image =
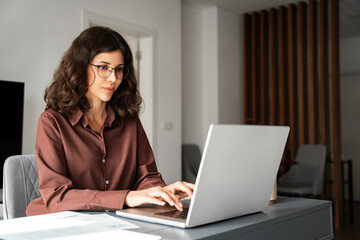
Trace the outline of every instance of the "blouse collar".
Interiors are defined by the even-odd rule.
[[[68,117],[72,126],[74,126],[78,123],[81,122],[81,124],[85,127],[89,125],[88,120],[85,114],[80,108],[78,105],[75,109],[65,112]],[[115,113],[110,105],[111,104],[107,104],[107,116],[105,120],[104,126],[111,126],[115,119]]]

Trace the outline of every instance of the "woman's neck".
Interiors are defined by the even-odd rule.
[[[107,103],[105,102],[103,102],[99,104],[92,104],[92,107],[84,114],[87,116],[89,123],[89,127],[90,125],[91,129],[99,133],[104,124],[107,116]]]

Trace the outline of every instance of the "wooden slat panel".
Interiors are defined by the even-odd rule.
[[[310,143],[313,144],[319,143],[319,120],[318,113],[319,115],[318,82],[318,57],[317,50],[318,52],[317,31],[317,2],[313,0],[309,0],[309,61],[309,92],[310,98],[309,107],[310,139]]]
[[[320,62],[320,113],[321,125],[320,123],[321,129],[321,143],[327,146],[328,152],[331,147],[330,144],[330,113],[329,108],[330,104],[329,95],[329,65],[328,67],[329,59],[329,53],[328,55],[329,48],[328,44],[329,40],[328,33],[328,0],[320,0],[320,31],[319,29],[320,37],[320,58],[319,56]]]
[[[269,26],[270,56],[270,105],[271,103],[270,110],[270,124],[275,125],[279,125],[279,78],[279,74],[278,67],[279,69],[278,60],[279,59],[278,52],[278,14],[276,9],[272,8],[269,15],[269,22],[270,26]]]
[[[289,72],[289,78],[288,76],[289,86],[288,90],[289,92],[289,111],[288,109],[289,117],[289,124],[290,128],[289,141],[289,147],[290,161],[294,162],[295,158],[295,154],[298,147],[298,137],[297,139],[298,133],[298,109],[297,96],[298,98],[297,90],[298,92],[297,83],[297,53],[296,30],[296,14],[297,8],[293,3],[288,6],[288,40],[289,48],[288,52]]]
[[[340,113],[341,115],[340,106],[340,81],[339,72],[340,66],[339,61],[340,57],[339,50],[339,0],[332,0],[330,9],[331,15],[331,103],[332,109],[331,113],[332,131],[332,145],[333,167],[333,177],[334,183],[333,187],[334,203],[334,208],[335,212],[334,216],[335,220],[335,226],[338,230],[343,224],[343,210],[342,193],[341,174],[342,176],[341,167],[341,132]]]
[[[263,9],[260,13],[260,97],[260,124],[269,124],[269,36],[268,31],[269,33],[268,16],[268,12]]]
[[[252,117],[252,123],[265,123],[266,116],[270,115],[270,124],[291,125],[291,131],[287,148],[290,152],[290,160],[294,159],[295,151],[300,144],[313,143],[325,143],[333,158],[333,190],[335,218],[335,225],[338,229],[343,219],[342,187],[340,183],[341,179],[341,163],[340,99],[339,68],[339,0],[332,0],[331,4],[331,72],[331,101],[330,96],[328,54],[329,47],[328,42],[327,0],[320,0],[320,27],[319,31],[320,43],[317,42],[317,3],[313,0],[309,1],[309,16],[307,20],[307,6],[306,2],[299,2],[297,10],[295,5],[289,5],[289,9],[282,6],[277,10],[271,8],[269,16],[269,56],[266,55],[266,23],[264,11],[260,15],[255,12],[250,15],[244,16],[244,36],[248,35],[250,38],[244,40],[244,58],[249,64],[244,63],[244,92],[246,117]],[[266,85],[267,59],[270,58],[269,95],[267,97]],[[266,113],[266,98],[270,98],[270,114]],[[318,65],[318,43],[320,47],[320,65]],[[309,40],[308,35],[307,26],[309,26]],[[320,69],[320,82],[318,77]],[[329,105],[331,105],[331,115],[330,110]]]
[[[251,88],[252,92],[251,94],[252,96],[252,119],[254,123],[258,123],[260,121],[260,117],[259,96],[259,74],[260,70],[259,65],[259,30],[259,15],[257,12],[253,12],[251,22],[252,26],[251,31],[252,41],[251,39],[252,45],[251,53],[252,61],[252,65],[251,72],[252,80],[251,78],[252,84]]]
[[[320,83],[319,82],[320,92],[320,133],[321,131],[320,143],[325,145],[327,149],[327,155],[329,156],[330,148],[331,150],[330,141],[330,114],[329,87],[329,55],[328,53],[329,49],[328,44],[329,40],[328,31],[328,0],[320,0],[319,7],[319,46],[320,52],[319,61]],[[330,190],[326,185],[324,193],[324,197],[330,198],[329,194]],[[325,176],[325,180],[329,179],[330,173],[326,167]],[[329,161],[330,157],[328,157]]]
[[[244,78],[243,77],[244,85],[243,91],[244,97],[244,123],[248,123],[248,119],[252,117],[251,96],[251,41],[251,15],[249,14],[244,14],[243,17],[243,37],[244,35],[243,50]]]
[[[280,67],[279,76],[279,85],[280,89],[279,92],[280,100],[280,125],[288,125],[288,116],[287,112],[288,108],[288,85],[287,81],[288,73],[287,47],[287,8],[282,5],[279,9],[279,69]]]
[[[306,19],[307,12],[306,10],[307,4],[303,2],[299,2],[298,9],[298,39],[299,61],[299,70],[298,74],[299,80],[299,144],[303,144],[308,143],[308,93],[307,86],[308,88],[307,79],[307,59],[308,61],[307,54],[307,39],[306,28],[307,24]]]

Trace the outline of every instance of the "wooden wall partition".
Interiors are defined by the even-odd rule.
[[[290,4],[288,8],[288,70],[288,79],[289,105],[289,109],[288,113],[289,117],[289,126],[291,130],[289,136],[289,156],[291,160],[295,159],[296,150],[299,146],[298,135],[299,137],[298,124],[298,101],[297,70],[297,12],[297,8],[295,4]]]
[[[270,125],[280,125],[279,114],[279,84],[279,70],[278,72],[279,64],[279,56],[278,51],[279,53],[278,30],[277,26],[278,24],[278,12],[275,8],[270,9],[269,22],[270,26],[269,27],[269,53],[270,77],[269,82],[270,80],[270,86],[269,91],[270,89],[269,97],[270,107],[269,111],[270,117]]]
[[[287,52],[288,48],[283,47],[287,45],[287,8],[282,5],[279,9],[278,21],[279,35],[279,86],[280,118],[280,125],[288,125],[288,117],[287,112],[288,100],[287,96],[288,91],[287,86],[288,85],[287,76],[288,69]]]
[[[302,144],[322,144],[326,145],[332,168],[333,189],[326,196],[334,201],[334,211],[335,227],[340,228],[343,217],[343,211],[341,177],[341,148],[339,62],[339,0],[310,0],[306,3],[302,1],[298,3],[244,14],[244,114],[246,123],[280,125],[290,125],[290,133],[283,161],[290,163],[294,161],[297,149]]]
[[[251,94],[252,120],[255,122],[259,122],[260,110],[260,101],[259,92],[260,94],[259,87],[260,87],[259,80],[260,72],[258,68],[259,68],[259,58],[260,60],[259,51],[260,47],[259,46],[260,41],[259,30],[259,15],[257,12],[253,12],[251,18],[251,35],[252,39],[251,54]]]
[[[244,65],[243,72],[244,76],[243,83],[244,89],[246,89],[246,91],[244,91],[244,110],[245,122],[249,122],[248,118],[252,117],[251,98],[251,92],[252,94],[251,87],[251,48],[252,50],[251,43],[251,15],[249,14],[244,14],[243,21],[244,25],[243,26],[243,33],[244,39],[243,44],[243,58],[247,60],[245,62],[244,60]]]
[[[319,143],[319,115],[318,117],[319,111],[319,102],[318,76],[318,49],[317,32],[318,34],[317,25],[317,2],[314,0],[309,0],[309,21],[308,23],[309,29],[309,87],[309,140],[310,144],[314,144]]]
[[[331,32],[330,30],[331,39],[330,37],[331,47],[331,103],[330,101],[331,109],[331,122],[332,126],[331,128],[332,136],[331,143],[332,141],[331,151],[333,166],[333,176],[334,186],[333,191],[335,206],[334,204],[335,216],[335,226],[341,226],[343,223],[343,210],[342,193],[343,189],[341,188],[342,184],[341,181],[342,177],[341,164],[341,132],[340,113],[341,115],[340,106],[340,66],[339,59],[340,61],[339,32],[339,0],[331,0],[330,10],[331,14],[330,20],[331,22],[330,26]]]
[[[330,136],[331,138],[330,129],[330,108],[328,107],[330,102],[329,97],[329,44],[328,33],[329,35],[328,26],[328,4],[327,0],[320,0],[319,19],[319,43],[320,54],[319,58],[320,86],[320,123],[321,121],[320,130],[320,142],[325,145],[327,149],[331,149],[330,142]]]
[[[260,99],[260,113],[259,122],[264,124],[269,122],[269,68],[269,36],[268,31],[269,33],[268,22],[268,11],[262,10],[260,14],[260,85],[260,90],[259,95]]]
[[[307,41],[307,33],[306,29],[307,23],[307,4],[304,2],[300,2],[298,8],[298,35],[299,57],[299,117],[299,144],[307,144],[308,142],[308,87],[308,71],[307,73],[308,68]]]

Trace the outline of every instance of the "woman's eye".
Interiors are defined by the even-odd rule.
[[[106,65],[101,65],[100,64],[99,69],[104,70],[105,70],[105,71],[109,69],[110,68]]]
[[[123,67],[118,67],[114,70],[117,72],[123,72]]]

